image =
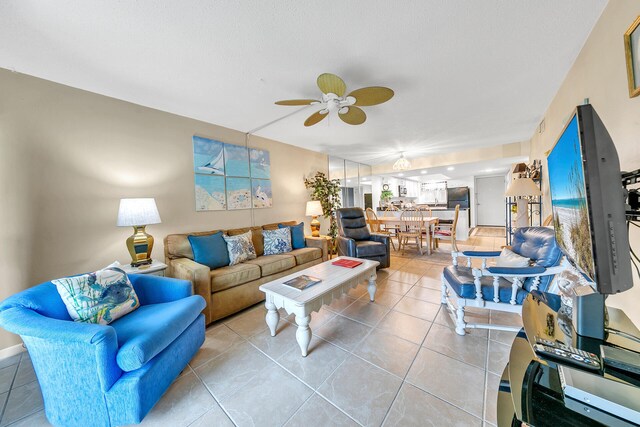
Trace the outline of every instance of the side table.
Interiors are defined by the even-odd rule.
[[[309,235],[305,235],[305,239],[311,238],[316,239],[323,239],[327,240],[328,250],[328,259],[331,260],[333,255],[333,239],[331,236],[327,235],[321,235],[317,237]]]
[[[128,263],[121,266],[122,270],[129,274],[147,274],[159,276],[164,276],[165,271],[168,266],[164,263],[154,259],[151,264],[144,265],[137,267],[133,267]]]

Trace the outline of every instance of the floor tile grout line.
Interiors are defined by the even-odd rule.
[[[258,348],[252,343],[251,344],[268,357],[279,366],[294,377],[298,381],[299,381],[312,390],[312,393],[310,397],[298,407],[292,416],[288,418],[284,425],[302,408],[302,406],[316,394],[320,397],[328,402],[337,409],[354,421],[359,425],[362,425],[354,419],[348,414],[324,396],[318,391],[323,384],[344,364],[348,357],[349,351],[323,338],[316,335],[315,337],[325,342],[330,345],[332,345],[343,351],[347,354],[347,357],[338,364],[316,388],[315,388],[300,378],[277,360],[281,359],[275,359]],[[284,356],[284,354],[280,356],[280,357]]]
[[[210,389],[204,381],[198,374],[194,369],[193,372],[196,377],[202,384],[210,395],[211,395],[215,402],[221,409],[232,423],[233,425],[237,427],[237,425],[233,419],[225,408],[219,400]],[[196,422],[199,418],[192,423],[190,425]]]
[[[482,410],[483,415],[482,419],[486,422],[487,415],[486,398],[487,394],[488,376],[489,369],[490,347],[490,330],[488,333],[488,338],[486,346],[487,346],[487,355],[485,363],[484,387],[483,400],[483,412]],[[491,322],[491,311],[489,311],[489,322]]]
[[[2,410],[0,416],[0,425],[4,419],[5,413],[13,390],[13,386],[15,382],[19,368],[20,368],[20,364],[22,361],[23,356],[25,352],[21,352],[20,355],[18,362],[15,364],[17,365],[8,391],[7,392],[7,397],[2,408]],[[12,366],[14,365],[9,365]],[[19,420],[14,420],[17,421]]]
[[[401,383],[385,414],[380,425],[383,425],[387,419],[391,411],[391,409],[396,401],[401,390],[405,383],[407,383],[406,379],[413,366],[427,337],[433,326],[433,321],[429,326],[427,332],[418,347],[418,350],[412,360],[405,374],[401,380]]]

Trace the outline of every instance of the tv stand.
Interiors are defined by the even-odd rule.
[[[607,412],[578,401],[564,397],[558,367],[562,366],[559,362],[539,356],[533,350],[536,336],[551,340],[556,340],[582,350],[600,355],[600,345],[617,346],[640,352],[640,344],[620,335],[608,334],[603,340],[576,335],[570,313],[562,306],[560,296],[534,291],[528,296],[523,305],[522,315],[524,326],[513,341],[509,361],[502,375],[498,394],[497,411],[498,426],[526,425],[543,427],[548,426],[560,427],[581,425],[588,426],[634,426],[632,422],[613,416]],[[612,381],[629,385],[632,391],[640,396],[640,377],[606,368],[598,372],[590,371],[596,381],[602,381],[601,389],[606,396]],[[607,311],[609,316],[609,327],[634,336],[640,336],[640,332],[622,310],[609,307]],[[565,365],[573,369],[579,369],[572,365]]]

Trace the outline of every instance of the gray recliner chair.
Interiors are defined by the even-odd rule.
[[[365,212],[360,208],[342,208],[337,211],[338,234],[337,241],[338,254],[342,256],[346,256],[374,260],[380,263],[377,269],[390,267],[390,237],[387,235],[370,233],[366,223]]]

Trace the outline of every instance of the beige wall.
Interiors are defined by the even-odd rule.
[[[607,128],[617,148],[622,170],[631,170],[640,168],[640,96],[632,99],[628,95],[623,38],[623,34],[640,13],[640,2],[636,0],[615,0],[609,2],[558,92],[544,115],[546,128],[543,134],[535,133],[531,141],[531,159],[545,159],[544,153],[552,147],[576,105],[582,104],[584,99],[588,98]],[[633,289],[620,295],[613,296],[608,299],[608,304],[623,308],[636,324],[640,327],[640,279],[635,276]],[[631,244],[636,252],[640,252],[640,234],[637,227],[631,227]],[[543,181],[545,200],[545,216],[550,213],[550,203],[548,185],[548,177],[545,173]]]
[[[0,69],[0,284],[0,299],[41,282],[65,275],[95,270],[115,260],[125,262],[129,259],[124,240],[132,233],[132,228],[119,228],[115,226],[119,199],[127,197],[155,197],[163,223],[147,227],[156,240],[153,256],[163,259],[162,238],[172,232],[226,228],[286,220],[309,220],[304,217],[305,201],[309,199],[302,178],[319,170],[327,172],[326,155],[258,137],[249,137],[249,146],[270,149],[274,208],[265,209],[213,212],[195,212],[193,162],[191,137],[195,134],[241,145],[245,145],[245,135],[237,131],[194,120]],[[19,338],[0,329],[0,349],[19,343]]]

